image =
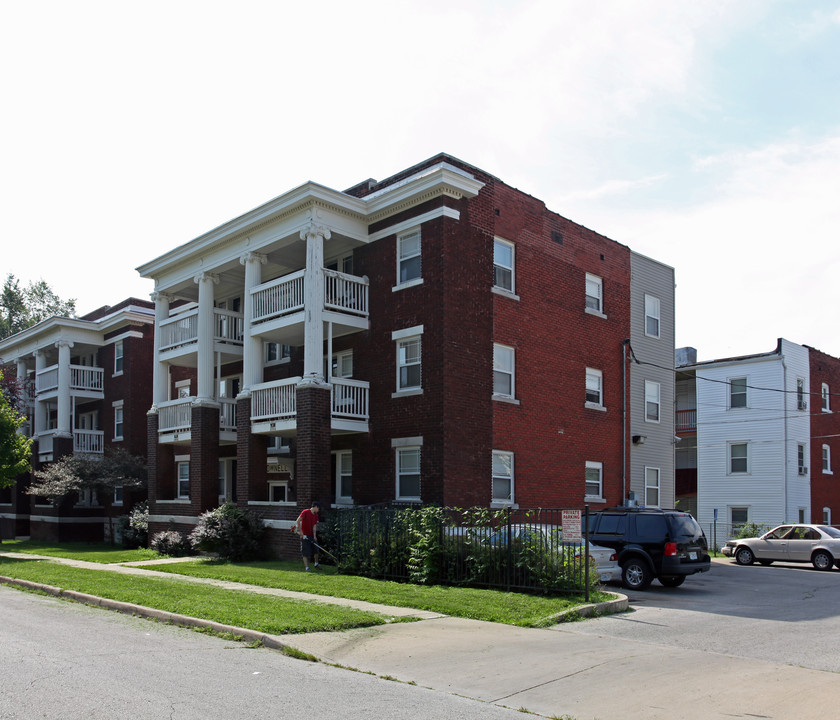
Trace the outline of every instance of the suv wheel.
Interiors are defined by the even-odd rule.
[[[622,567],[622,582],[626,588],[634,590],[642,590],[648,587],[652,581],[653,577],[645,561],[639,558],[632,558],[626,561]]]

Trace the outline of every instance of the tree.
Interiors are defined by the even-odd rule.
[[[0,297],[0,339],[10,336],[52,316],[75,317],[75,299],[63,300],[59,298],[45,281],[30,282],[27,287],[21,289],[19,280],[11,272],[6,278]]]
[[[12,486],[19,475],[26,472],[30,469],[29,460],[31,456],[32,439],[17,432],[25,420],[13,405],[13,398],[10,391],[6,391],[2,371],[0,371],[0,430],[0,488]]]

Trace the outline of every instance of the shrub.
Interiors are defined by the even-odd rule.
[[[130,549],[141,547],[146,547],[148,544],[148,504],[145,500],[133,507],[128,516],[121,516],[118,521],[123,546]]]
[[[191,534],[189,539],[194,547],[203,551],[215,553],[221,558],[237,561],[247,560],[259,556],[261,549],[261,541],[265,531],[265,527],[262,520],[250,511],[243,511],[231,503],[227,503],[213,510],[203,513],[199,518],[198,524]]]
[[[757,537],[765,533],[770,527],[764,523],[757,523],[750,521],[743,524],[738,530],[733,539],[741,539]]]
[[[172,530],[167,530],[155,534],[152,538],[149,546],[159,554],[179,557],[187,555],[192,552],[192,546],[189,539],[180,532]]]

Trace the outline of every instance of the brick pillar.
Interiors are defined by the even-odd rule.
[[[147,485],[150,512],[155,503],[159,497],[159,479],[161,470],[159,464],[160,459],[159,454],[159,450],[160,446],[158,440],[159,420],[159,416],[157,412],[149,411],[147,415]]]
[[[215,404],[192,404],[191,415],[190,478],[190,498],[192,507],[196,515],[219,506],[219,487],[218,476],[220,407]]]
[[[256,492],[258,482],[265,484],[265,469],[267,453],[267,445],[265,437],[251,434],[251,396],[237,398],[237,472],[235,480],[236,486],[237,504],[245,510],[249,501],[266,499]]]
[[[318,500],[326,506],[331,502],[333,496],[331,470],[330,387],[320,384],[299,385],[296,391],[297,425],[295,487],[298,507],[309,507],[314,500]]]

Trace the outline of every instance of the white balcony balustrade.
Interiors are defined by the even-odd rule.
[[[73,431],[74,445],[74,453],[85,454],[92,454],[96,455],[104,453],[104,432],[100,430],[77,429]]]
[[[333,378],[331,382],[332,395],[331,402],[332,416],[358,420],[367,421],[369,417],[368,405],[369,395],[369,382],[345,378]]]
[[[253,424],[272,423],[287,423],[294,421],[297,412],[296,403],[296,389],[301,377],[296,377],[277,381],[259,384],[252,388],[251,420]],[[342,420],[366,424],[369,418],[369,382],[343,378],[333,378],[331,382],[331,413],[334,427],[338,427],[335,421]],[[355,430],[362,430],[361,426],[351,426]]]
[[[251,421],[264,421],[287,420],[294,418],[296,414],[296,386],[301,381],[300,376],[283,380],[259,384],[252,387]]]
[[[163,352],[198,343],[198,308],[177,314],[159,323],[158,330],[161,337],[160,351]],[[242,345],[244,322],[242,313],[219,308],[214,308],[214,340],[218,343]]]
[[[361,278],[335,271],[325,269],[325,307],[331,309],[367,317],[368,313],[368,283],[367,278]]]
[[[216,342],[237,344],[241,345],[243,342],[243,333],[244,319],[242,313],[221,309],[214,309],[215,333],[215,338]]]
[[[95,367],[76,365],[70,365],[70,391],[101,393],[104,388],[104,369]],[[59,367],[55,365],[36,372],[36,394],[41,395],[59,390]]]
[[[236,432],[236,400],[227,398],[219,398],[220,405],[220,430],[224,432]]]
[[[182,432],[191,430],[191,409],[193,398],[179,398],[179,399],[163,402],[158,405],[158,433]]]

